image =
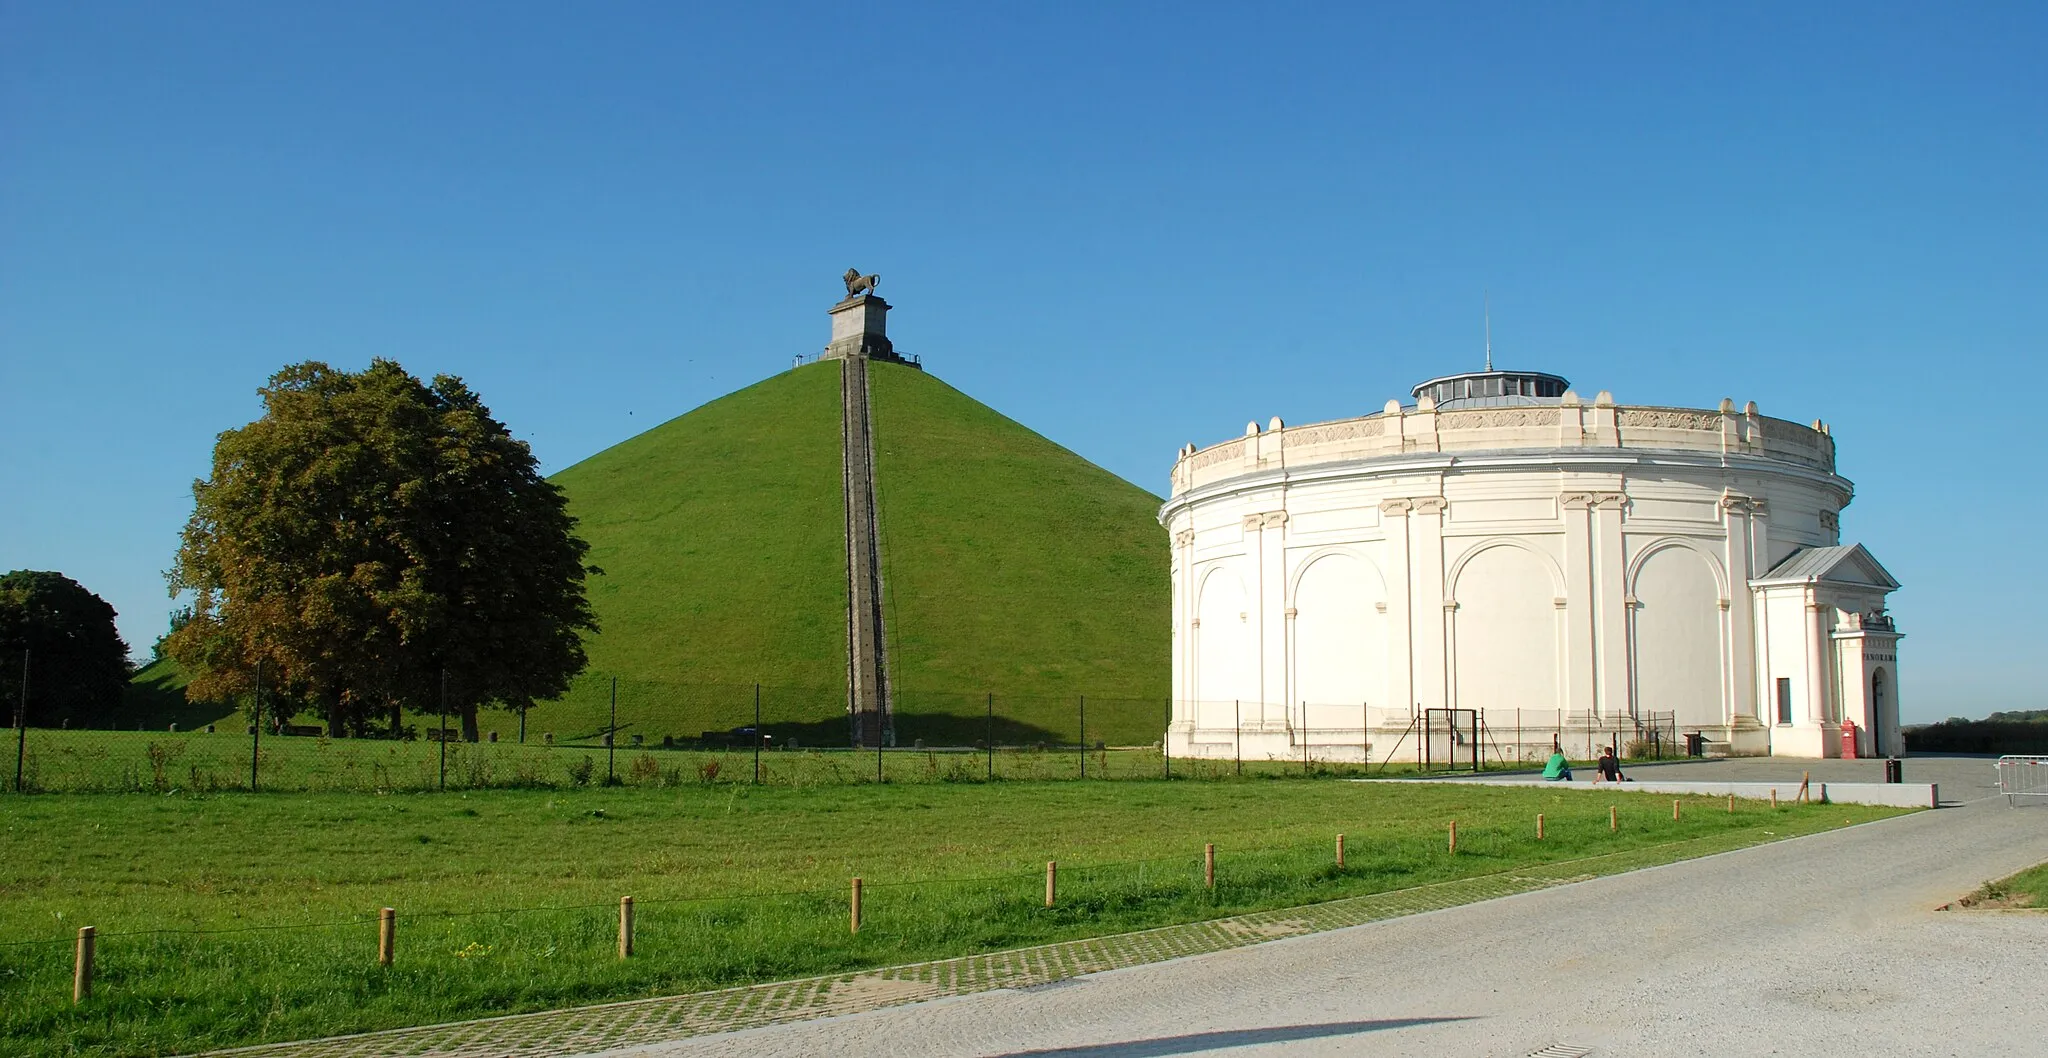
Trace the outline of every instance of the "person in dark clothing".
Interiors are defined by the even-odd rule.
[[[1611,746],[1602,749],[1601,755],[1597,763],[1598,775],[1596,781],[1617,782],[1623,781],[1623,776],[1617,759]]]

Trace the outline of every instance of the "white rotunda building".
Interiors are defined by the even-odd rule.
[[[1698,738],[1709,753],[1822,757],[1899,754],[1897,632],[1885,606],[1897,583],[1862,545],[1842,542],[1839,519],[1854,486],[1836,472],[1835,443],[1826,424],[1799,425],[1723,399],[1717,409],[1618,406],[1607,391],[1585,401],[1555,374],[1491,370],[1431,379],[1374,415],[1302,426],[1248,424],[1241,439],[1179,451],[1160,518],[1171,534],[1173,712],[1166,739],[1173,755],[1230,759],[1517,760],[1545,756],[1555,742],[1576,755],[1606,744]]]

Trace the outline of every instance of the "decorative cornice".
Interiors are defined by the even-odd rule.
[[[1440,496],[1414,497],[1414,512],[1419,515],[1430,516],[1441,516],[1447,509],[1448,501]]]
[[[1823,528],[1832,532],[1839,531],[1839,515],[1837,511],[1822,509],[1819,513],[1819,523]]]
[[[1192,547],[1195,539],[1195,532],[1189,529],[1179,531],[1175,534],[1174,541],[1176,547],[1187,548]]]
[[[1379,508],[1382,514],[1389,515],[1406,516],[1413,508],[1413,504],[1410,500],[1403,498],[1395,498],[1381,501]]]
[[[1266,512],[1262,514],[1263,527],[1269,529],[1282,528],[1287,524],[1288,515],[1285,510]]]

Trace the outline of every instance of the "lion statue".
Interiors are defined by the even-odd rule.
[[[873,292],[878,287],[879,279],[879,274],[862,275],[858,269],[849,268],[842,277],[847,290],[848,297],[852,297],[865,292]]]

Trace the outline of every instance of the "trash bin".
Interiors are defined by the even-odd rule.
[[[1702,732],[1691,732],[1684,735],[1686,752],[1689,757],[1703,757],[1705,752],[1704,747],[1705,739]]]
[[[1889,758],[1884,761],[1884,781],[1889,784],[1897,784],[1902,783],[1902,761],[1897,758]]]

